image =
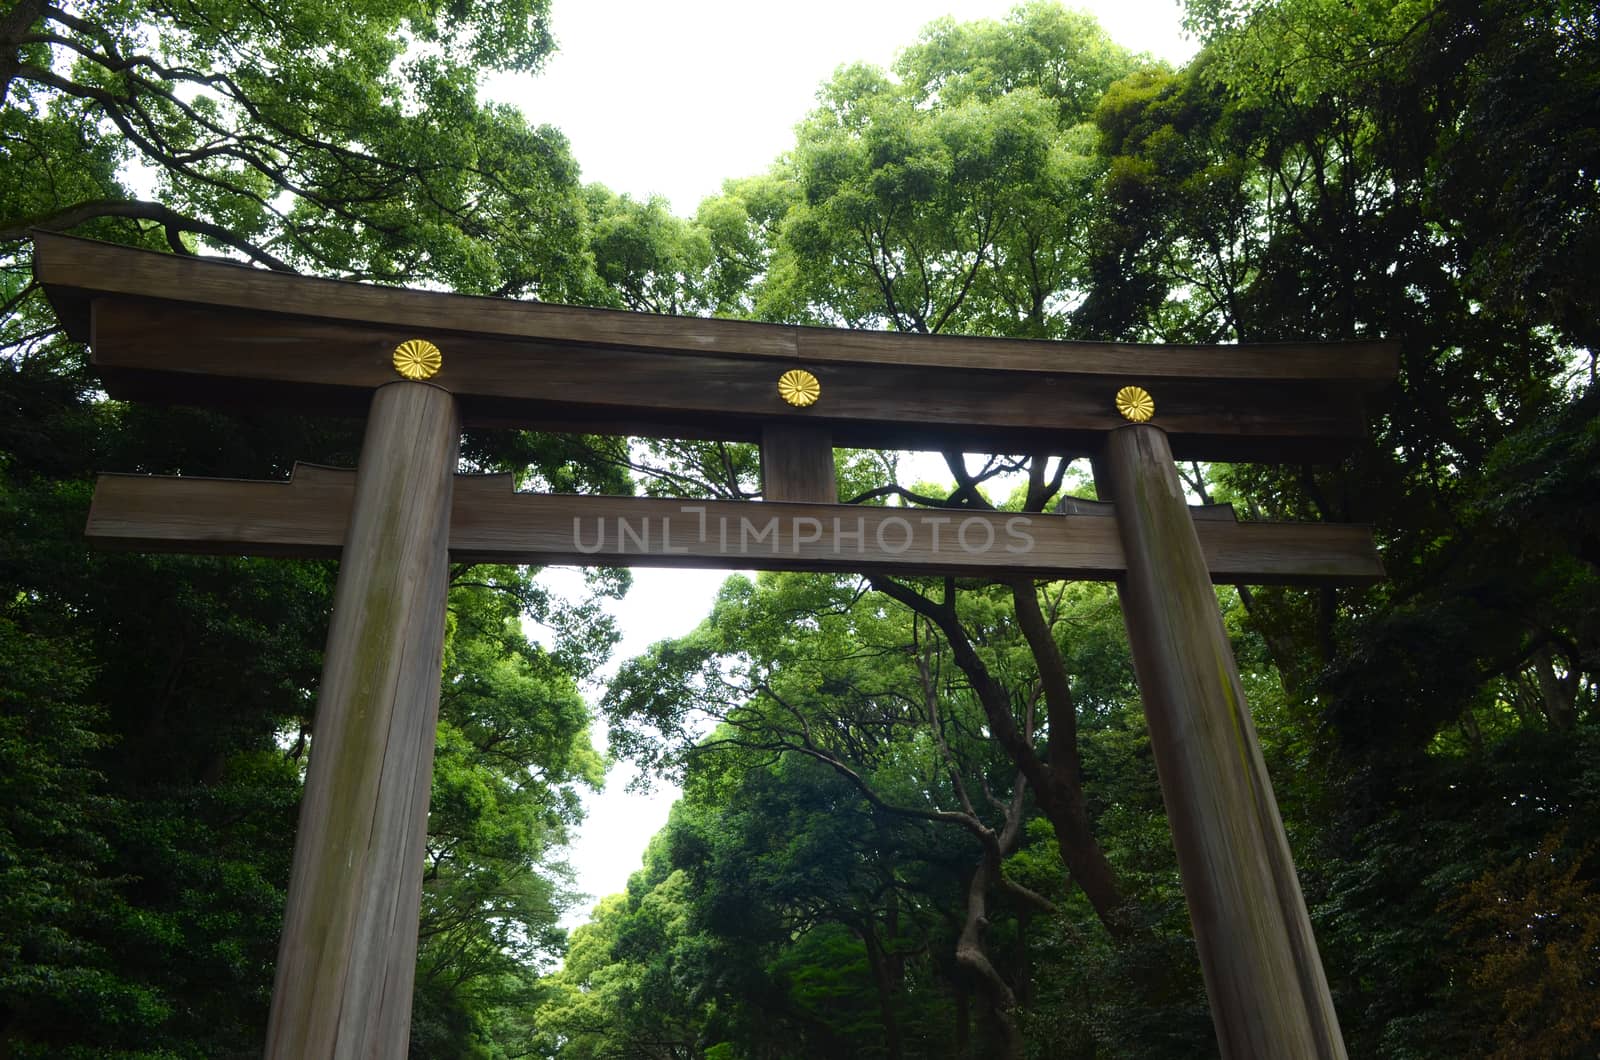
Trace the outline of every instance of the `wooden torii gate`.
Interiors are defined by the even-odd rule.
[[[1282,1060],[1346,1056],[1296,874],[1211,583],[1335,585],[1369,582],[1383,575],[1368,529],[1351,525],[1243,523],[1200,516],[1186,504],[1173,458],[1269,462],[1335,460],[1364,434],[1363,400],[1396,376],[1394,345],[1151,346],[900,335],[647,315],[392,289],[293,276],[37,233],[34,270],[71,337],[88,342],[107,393],[120,399],[368,414],[358,469],[297,468],[289,484],[119,475],[99,479],[86,532],[99,545],[154,550],[341,557],[279,956],[266,1052],[271,1058],[400,1057],[407,1051],[449,562],[632,564],[1116,580],[1222,1056]],[[720,502],[518,494],[507,477],[456,475],[461,424],[760,442],[766,502]],[[833,446],[1095,455],[1109,506],[1051,516],[837,505]]]

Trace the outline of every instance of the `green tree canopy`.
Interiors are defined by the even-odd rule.
[[[753,267],[752,313],[772,319],[918,331],[1177,341],[1395,338],[1402,344],[1401,384],[1375,405],[1371,442],[1340,466],[1184,466],[1184,479],[1201,499],[1231,501],[1244,518],[1368,521],[1377,525],[1391,581],[1370,591],[1241,590],[1221,595],[1352,1053],[1380,1056],[1587,1054],[1596,987],[1592,905],[1596,872],[1590,768],[1596,701],[1595,296],[1583,279],[1597,228],[1593,98],[1600,24],[1589,10],[1557,2],[1189,4],[1202,53],[1176,72],[1099,45],[1094,27],[1047,5],[1029,5],[1000,22],[933,24],[888,72],[854,65],[827,80],[791,151],[756,186],[734,182],[710,205],[729,215],[751,202],[728,257]],[[987,687],[998,708],[976,714],[1015,766],[1059,768],[1070,744],[1083,776],[1083,827],[1055,828],[1057,838],[1090,835],[1151,928],[1106,938],[1063,916],[1037,920],[1033,991],[1016,1009],[1027,1046],[1042,1055],[1192,1055],[1206,1046],[1184,1036],[1205,1020],[1191,981],[1148,975],[1152,963],[1181,964],[1163,944],[1186,924],[1153,791],[1129,688],[1107,697],[1121,648],[1091,654],[1092,623],[1052,623],[1049,644],[1027,617],[1052,592],[880,582],[876,587],[932,624],[978,702]],[[770,753],[807,758],[804,716],[818,745],[858,763],[877,722],[856,712],[857,661],[838,650],[771,695],[750,684],[754,667],[791,665],[768,645],[765,621],[727,599],[730,641],[712,651],[718,621],[625,667],[612,699],[657,724],[727,710],[729,681],[747,682],[733,715],[748,727],[717,730],[693,755],[763,734]],[[997,457],[980,470],[949,453],[952,485],[898,483],[892,457],[843,454],[844,497],[875,503],[1047,506],[1067,480],[1033,456]],[[883,769],[857,772],[879,798],[914,793],[943,808],[955,797],[900,749]],[[786,797],[767,788],[695,786],[685,796],[708,829]],[[1037,749],[1011,738],[1032,680],[1054,683],[1058,706]],[[821,964],[842,983],[848,961],[838,939],[819,936],[768,968]],[[709,892],[761,907],[742,879],[705,877]],[[792,606],[778,622],[817,622],[792,637],[808,642],[835,620]],[[983,492],[999,471],[1029,480],[1009,502]],[[1031,812],[1069,816],[1030,775]],[[1520,1046],[1515,1027],[1535,1018],[1563,1030]],[[833,610],[888,614],[883,597],[867,594]],[[768,1048],[754,1031],[728,1039],[736,1055]],[[1543,903],[1547,923],[1517,921]],[[1125,1007],[1098,989],[1121,983]],[[1087,863],[1060,844],[1068,869]],[[740,778],[772,764],[749,759]]]
[[[333,584],[331,564],[93,554],[80,538],[93,472],[122,471],[281,478],[296,459],[353,465],[360,425],[261,412],[218,413],[119,405],[99,395],[82,348],[62,339],[30,276],[26,232],[37,226],[179,253],[217,252],[264,267],[484,293],[594,301],[607,291],[591,266],[585,200],[564,138],[476,95],[481,69],[535,69],[552,48],[545,2],[424,4],[218,3],[67,5],[21,0],[0,16],[0,444],[0,651],[8,664],[0,727],[7,793],[0,857],[8,895],[0,910],[0,1054],[22,1057],[224,1057],[256,1054],[265,1024],[295,820]],[[588,711],[577,691],[615,639],[596,599],[619,593],[626,580],[601,572],[571,601],[549,594],[525,569],[455,569],[430,829],[414,1037],[416,1055],[524,1056],[539,974],[565,947],[557,921],[573,897],[560,852],[580,812],[578,789],[600,784],[603,763],[588,741]],[[624,491],[615,450],[529,434],[472,433],[461,450],[468,468],[509,471],[548,490]],[[544,628],[535,645],[523,623]]]

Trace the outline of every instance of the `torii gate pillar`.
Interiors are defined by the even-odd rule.
[[[1133,424],[1110,432],[1102,471],[1116,508],[1128,569],[1119,583],[1135,667],[1221,1053],[1232,1060],[1344,1060],[1346,1052],[1292,858],[1201,548],[1164,431],[1147,424]]]
[[[341,559],[290,881],[265,1054],[270,1059],[403,1057],[408,1049],[448,581],[450,520],[460,425],[453,395],[431,384],[401,381],[378,387],[373,397],[357,473],[354,503]]]

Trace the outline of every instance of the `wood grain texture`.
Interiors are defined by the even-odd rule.
[[[781,362],[831,362],[1032,372],[1045,371],[1153,379],[1179,378],[1388,382],[1396,375],[1397,349],[1392,343],[1280,343],[1247,347],[1232,345],[1152,345],[913,335],[665,316],[407,290],[273,273],[215,259],[160,254],[37,231],[34,235],[34,271],[73,337],[87,339],[86,299],[100,293],[402,328],[652,350],[719,354]]]
[[[448,581],[448,537],[459,429],[451,395],[427,384],[396,382],[376,391],[357,472],[344,475],[347,501],[338,506],[347,525],[321,682],[277,968],[266,1050],[269,1060],[386,1060],[407,1055]]]
[[[831,433],[825,428],[807,424],[775,424],[763,428],[760,453],[764,498],[769,501],[810,502],[832,504],[839,500]]]
[[[987,368],[773,361],[722,352],[595,345],[415,329],[389,322],[366,324],[101,295],[91,309],[94,365],[115,398],[210,405],[228,402],[358,414],[372,388],[396,378],[390,360],[396,344],[424,336],[443,350],[443,368],[430,381],[455,393],[467,423],[639,434],[647,431],[752,441],[773,424],[828,429],[836,446],[1081,453],[1099,449],[1105,432],[1122,425],[1113,395],[1125,383],[1140,382],[1155,395],[1158,422],[1185,459],[1323,460],[1347,453],[1366,433],[1362,386],[1350,380],[1153,378],[1144,372],[1160,355],[1130,360],[1129,374],[1095,375],[1063,370],[1025,373]],[[823,394],[818,404],[798,410],[780,399],[775,380],[788,367],[805,367],[819,377]]]
[[[800,503],[696,501],[515,493],[507,476],[457,476],[449,551],[456,562],[660,566],[1044,577],[1112,579],[1126,570],[1116,518],[1105,515],[1030,515]],[[354,492],[354,472],[300,465],[290,483],[114,475],[99,477],[86,533],[100,547],[146,550],[333,557],[339,554]],[[1369,528],[1357,525],[1238,523],[1198,510],[1195,524],[1212,577],[1216,582],[1258,584],[1366,584],[1383,578]]]
[[[1227,1060],[1343,1060],[1346,1052],[1280,817],[1207,571],[1208,560],[1196,531],[1205,525],[1190,519],[1167,442],[1159,429],[1143,424],[1112,432],[1103,466],[1129,565],[1119,586],[1154,753],[1222,1056]]]
[[[1073,496],[1065,496],[1057,504],[1054,509],[1060,514],[1115,517],[1115,506],[1107,501],[1092,500]],[[1231,503],[1209,503],[1188,506],[1191,517],[1197,521],[1209,521],[1237,523],[1237,514]]]

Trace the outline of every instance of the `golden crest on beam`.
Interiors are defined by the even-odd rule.
[[[820,383],[816,376],[804,369],[795,369],[783,373],[777,383],[779,395],[786,403],[796,407],[808,407],[819,401],[821,390]]]
[[[1155,405],[1152,396],[1141,387],[1129,385],[1119,390],[1115,397],[1115,405],[1119,413],[1127,420],[1134,423],[1142,423],[1151,419],[1155,411]]]
[[[394,368],[404,378],[415,381],[425,380],[437,374],[442,365],[442,354],[438,347],[429,341],[421,339],[413,339],[402,343],[394,350],[393,359]]]

